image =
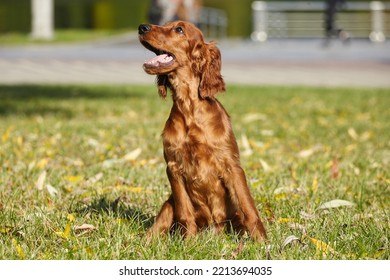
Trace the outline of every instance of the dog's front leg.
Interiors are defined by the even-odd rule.
[[[186,190],[185,184],[185,180],[175,162],[168,162],[167,170],[167,174],[171,187],[174,200],[174,218],[181,228],[183,236],[187,237],[195,235],[197,232],[197,227],[194,214],[194,209],[191,201]]]
[[[146,235],[146,239],[150,240],[155,236],[159,235],[160,234],[164,234],[168,232],[172,226],[174,221],[174,202],[172,194],[169,199],[164,203],[153,225],[148,231]]]

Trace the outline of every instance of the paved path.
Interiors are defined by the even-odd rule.
[[[223,66],[222,72],[227,84],[286,85],[310,85],[367,87],[390,88],[390,43],[374,44],[367,41],[352,41],[347,47],[336,41],[329,47],[323,47],[320,40],[275,40],[264,43],[256,43],[249,41],[229,41],[220,41],[219,46],[222,52]],[[17,84],[24,83],[39,84],[43,83],[52,84],[67,84],[71,83],[88,84],[152,84],[155,78],[148,75],[142,70],[142,64],[145,59],[152,57],[152,53],[143,48],[138,42],[135,34],[131,34],[118,40],[73,45],[10,47],[0,47],[0,84]]]

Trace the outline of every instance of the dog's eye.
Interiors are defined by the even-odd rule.
[[[175,30],[175,32],[182,34],[184,34],[184,31],[182,27],[176,27]]]

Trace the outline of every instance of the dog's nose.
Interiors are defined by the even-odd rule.
[[[150,25],[146,24],[140,24],[138,30],[140,35],[143,34],[148,33],[151,29]]]

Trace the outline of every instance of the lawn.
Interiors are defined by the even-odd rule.
[[[250,188],[266,227],[269,238],[268,244],[257,244],[248,238],[227,234],[217,236],[207,230],[193,239],[183,240],[176,234],[146,243],[144,234],[170,191],[165,173],[160,134],[170,109],[171,100],[160,100],[153,86],[0,86],[0,259],[390,259],[389,231],[390,161],[390,90],[295,87],[252,87],[232,86],[219,98],[230,113],[242,156],[241,161],[250,182]]]
[[[72,29],[56,29],[54,38],[52,40],[36,39],[32,38],[31,34],[23,33],[15,33],[17,32],[4,33],[0,35],[0,46],[20,46],[31,45],[54,44],[63,44],[78,43],[95,41],[104,40],[111,37],[116,36],[123,36],[123,35],[133,31],[133,30],[120,29],[111,31],[109,30],[94,30]]]

